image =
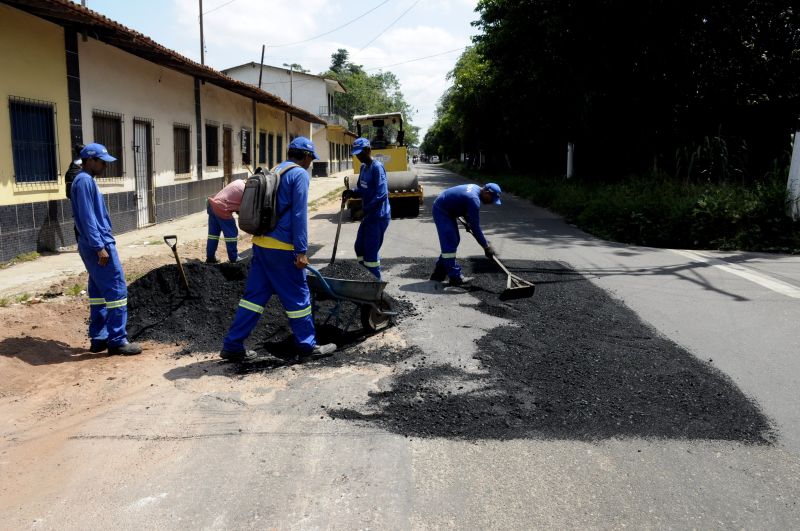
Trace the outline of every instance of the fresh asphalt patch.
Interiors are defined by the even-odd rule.
[[[414,364],[396,376],[385,390],[370,394],[363,409],[328,409],[332,418],[377,424],[386,430],[409,436],[469,439],[513,439],[518,438],[590,440],[625,437],[724,440],[758,444],[773,443],[775,435],[767,418],[710,360],[702,360],[661,335],[640,320],[634,312],[564,264],[541,261],[503,261],[512,271],[538,285],[533,298],[502,302],[497,297],[505,287],[506,275],[486,259],[462,261],[465,275],[474,277],[463,305],[508,320],[508,324],[494,328],[477,340],[475,357],[483,370],[477,373],[447,364],[433,364],[418,355]],[[383,266],[404,265],[404,278],[425,281],[433,270],[434,260],[383,260]],[[453,299],[442,294],[442,305],[454,305]],[[441,306],[428,311],[459,311]]]

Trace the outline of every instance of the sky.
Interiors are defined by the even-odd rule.
[[[340,47],[350,51],[350,60],[371,72],[391,70],[398,76],[405,99],[417,112],[409,120],[421,129],[421,137],[434,121],[437,101],[449,84],[446,76],[477,31],[470,23],[478,18],[475,12],[476,0],[203,0],[206,64],[218,70],[254,61],[259,62],[262,44],[266,44],[265,64],[277,66],[296,63],[316,75],[329,69],[331,55]],[[122,24],[191,59],[200,62],[199,0],[87,0],[88,7]],[[428,59],[405,62],[424,57]]]

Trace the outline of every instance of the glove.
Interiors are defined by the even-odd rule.
[[[487,244],[485,248],[484,247],[485,257],[490,258],[496,254],[493,248],[490,244]]]
[[[353,190],[349,189],[345,189],[342,193],[342,200],[344,201],[350,199],[354,194]]]

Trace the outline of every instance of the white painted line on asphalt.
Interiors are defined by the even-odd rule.
[[[778,280],[748,268],[716,258],[704,256],[696,252],[687,250],[671,249],[671,251],[695,261],[708,264],[762,286],[775,292],[793,298],[800,298],[800,288],[791,284]]]

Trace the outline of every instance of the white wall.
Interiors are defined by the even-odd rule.
[[[233,170],[234,174],[247,171],[242,162],[240,131],[244,128],[252,133],[253,119],[252,100],[208,83],[201,85],[201,101],[203,129],[203,171],[204,179],[223,177],[223,128],[232,128],[232,148]],[[206,162],[206,152],[205,123],[214,121],[218,126],[218,141],[219,165],[215,167],[207,167]]]
[[[85,42],[78,38],[80,62],[82,111],[84,143],[94,141],[92,112],[96,109],[123,115],[123,152],[111,154],[123,160],[124,178],[103,180],[101,184],[103,191],[109,193],[135,190],[133,146],[133,126],[134,118],[152,119],[153,164],[156,186],[163,186],[196,178],[196,130],[193,81],[191,77],[160,66],[90,38]],[[188,124],[191,129],[191,176],[176,180],[174,170],[173,127],[175,123]]]
[[[319,114],[320,106],[327,106],[327,91],[325,79],[315,76],[294,72],[292,84],[290,81],[290,71],[264,65],[261,89],[275,95],[288,102],[315,115]],[[228,76],[258,87],[259,65],[246,65],[226,72]],[[292,89],[292,97],[290,101],[290,85]]]

